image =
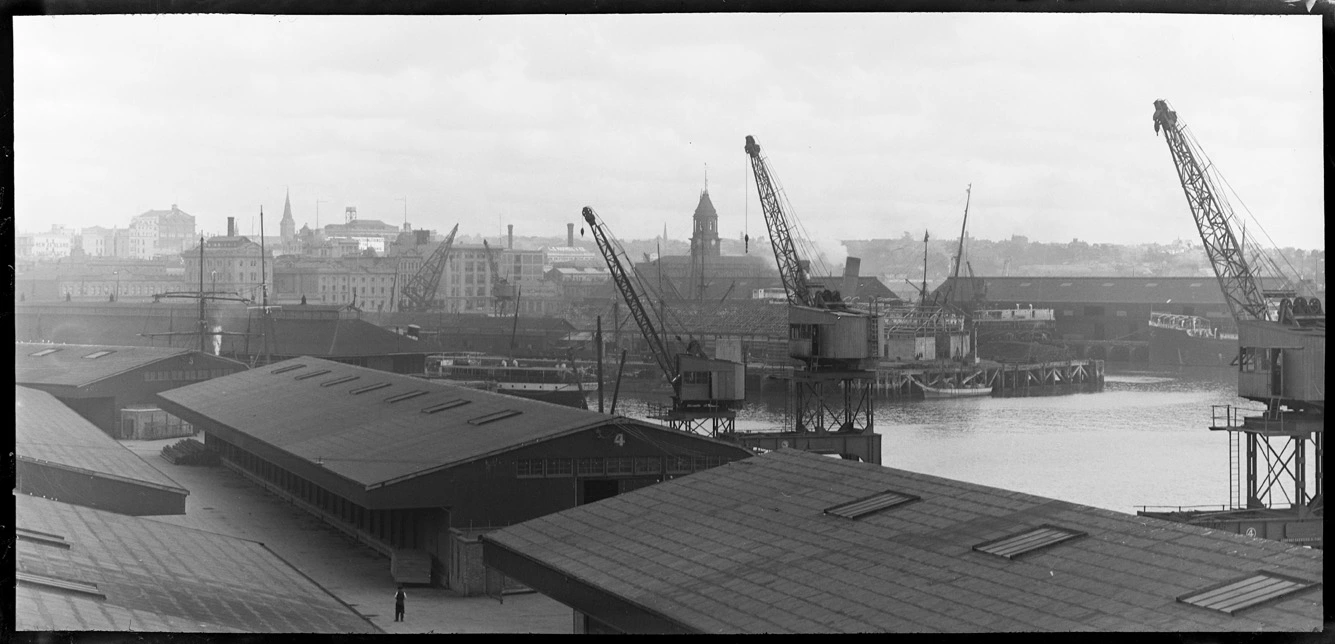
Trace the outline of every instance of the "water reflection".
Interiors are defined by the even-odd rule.
[[[1201,505],[1228,502],[1228,438],[1221,432],[1209,432],[1212,405],[1231,405],[1259,409],[1259,405],[1236,397],[1236,372],[1229,368],[1179,368],[1119,370],[1111,366],[1102,393],[1026,398],[980,398],[949,400],[877,400],[874,425],[883,438],[883,465],[1031,493],[1126,512],[1144,504]],[[777,430],[792,425],[788,396],[772,389],[752,398],[738,414],[737,428],[744,431]],[[650,403],[667,404],[666,395],[621,392],[617,413],[644,419]]]

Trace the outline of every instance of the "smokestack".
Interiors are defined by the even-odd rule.
[[[235,218],[230,215],[227,219],[227,236],[232,237],[236,236]]]
[[[574,246],[573,232],[574,228],[574,223],[567,223],[567,246],[570,247]]]
[[[856,293],[860,268],[860,258],[849,256],[846,261],[841,292],[842,297],[853,297]]]
[[[514,226],[511,224],[507,226],[508,231],[507,240],[507,249],[513,250],[513,237],[514,239],[513,230]]]

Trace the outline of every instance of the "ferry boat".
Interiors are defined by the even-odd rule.
[[[460,385],[578,408],[587,409],[585,393],[596,388],[596,379],[584,369],[568,361],[545,359],[518,359],[473,352],[456,352],[427,355],[424,378],[448,380]]]
[[[1232,363],[1238,354],[1238,333],[1224,331],[1205,318],[1200,316],[1151,312],[1148,321],[1150,339],[1150,360],[1151,364],[1190,366],[1226,366]]]

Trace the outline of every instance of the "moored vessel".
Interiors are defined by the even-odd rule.
[[[473,352],[436,353],[427,357],[424,378],[448,380],[460,385],[578,408],[587,408],[585,392],[596,387],[596,380],[582,368],[568,361],[544,359],[518,359]]]

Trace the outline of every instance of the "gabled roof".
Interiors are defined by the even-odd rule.
[[[160,393],[167,410],[195,424],[217,423],[311,463],[369,489],[482,458],[492,454],[611,422],[641,423],[584,410],[312,358],[302,357]],[[492,421],[485,420],[508,410],[520,413]],[[409,398],[391,400],[411,392],[426,392]],[[353,393],[380,384],[388,386]]]
[[[565,596],[572,607],[615,626],[616,614],[599,614],[599,605],[633,606],[644,618],[698,632],[929,632],[1182,630],[1199,631],[1314,630],[1322,627],[1322,596],[1310,589],[1231,615],[1182,603],[1176,598],[1263,570],[1318,584],[1322,579],[1323,551],[1116,512],[912,472],[784,449],[510,526],[482,536],[488,561],[532,561],[504,572],[540,592]],[[567,588],[593,588],[586,601]]]
[[[16,342],[15,365],[15,382],[19,384],[85,387],[105,379],[176,357],[192,354],[215,364],[219,361],[244,368],[241,364],[231,360],[180,348],[32,343]]]
[[[184,494],[189,493],[173,480],[113,439],[100,429],[48,393],[15,386],[15,455],[16,459],[49,464],[103,478],[109,478]]]
[[[16,538],[16,573],[22,574],[16,587],[15,626],[18,631],[147,631],[329,633],[376,633],[373,625],[258,542],[174,525],[169,523],[114,514],[20,494],[15,496],[15,527],[39,539]]]

